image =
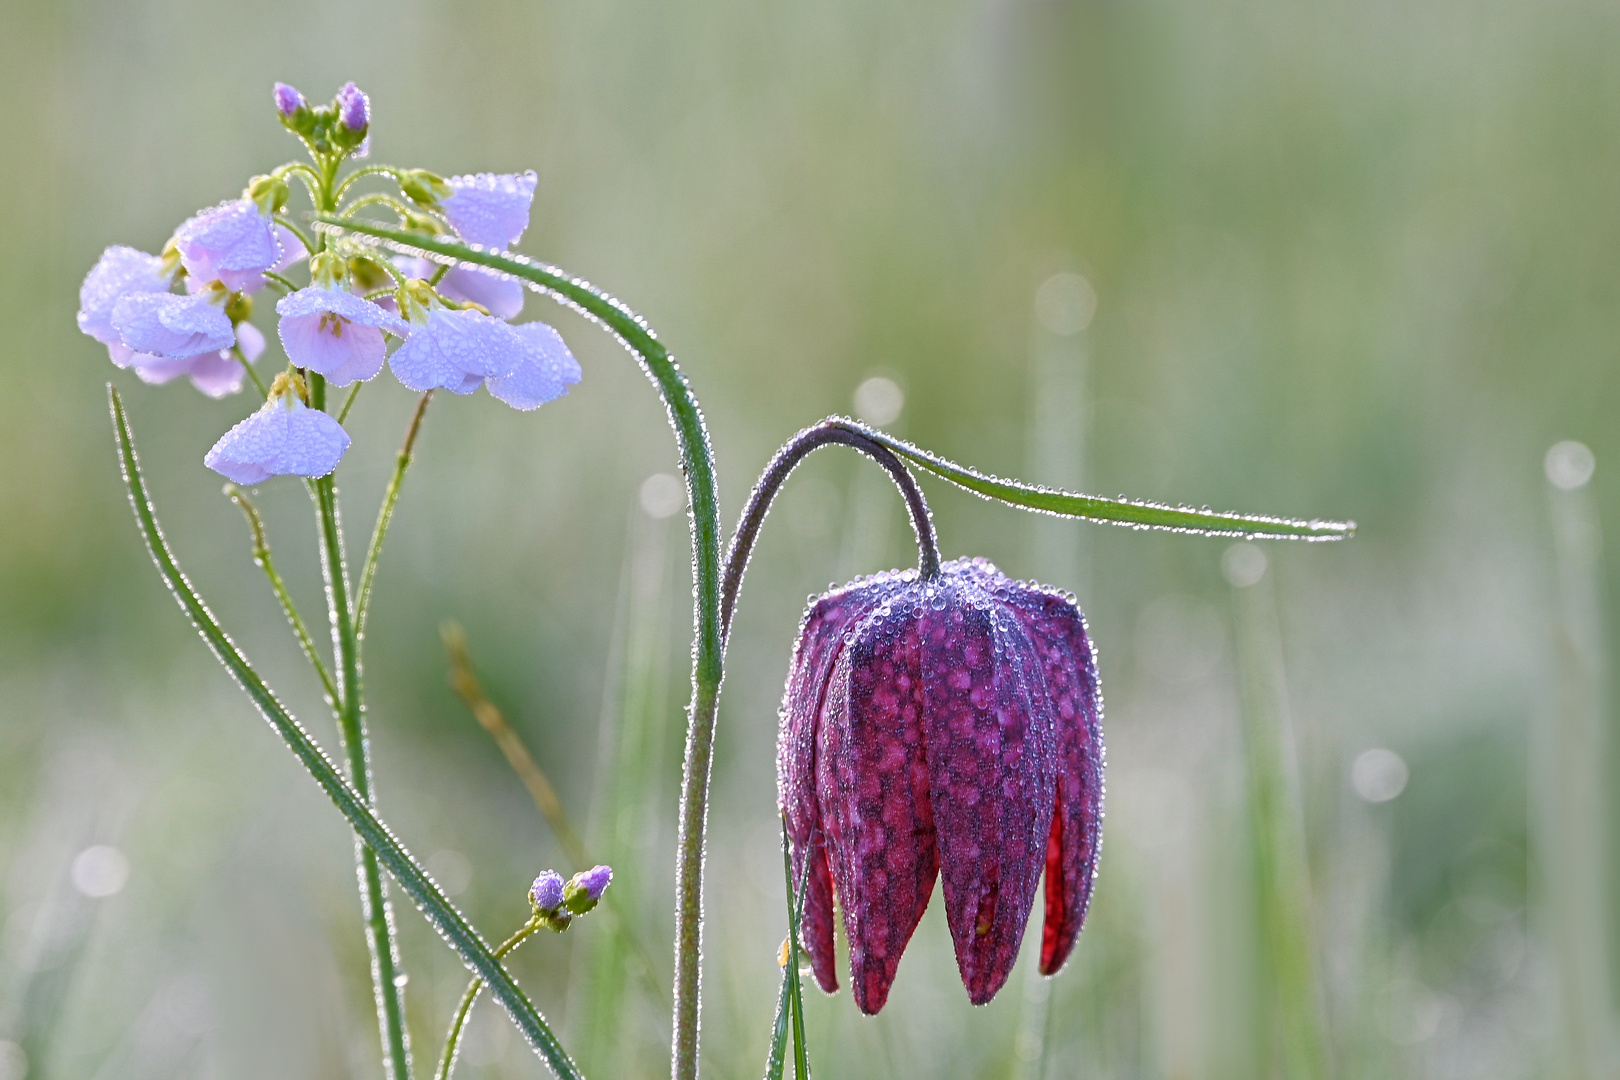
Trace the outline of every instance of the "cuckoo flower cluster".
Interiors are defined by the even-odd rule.
[[[311,161],[290,163],[251,180],[240,196],[200,212],[180,225],[158,255],[121,245],[106,249],[80,289],[79,327],[107,347],[111,361],[153,384],[186,376],[197,389],[214,398],[235,394],[250,379],[264,399],[261,407],[222,436],[205,458],[206,465],[237,483],[255,483],[274,475],[324,476],[335,468],[351,441],[325,400],[324,387],[341,388],[373,380],[386,366],[410,390],[469,394],[481,387],[515,409],[530,410],[561,395],[580,378],[580,368],[556,330],[541,322],[516,323],[526,295],[520,281],[487,270],[440,268],[420,259],[395,257],[303,227],[287,212],[294,182],[302,185],[315,212],[345,214],[377,206],[396,214],[401,228],[428,237],[450,237],[498,251],[511,247],[526,230],[537,178],[534,173],[442,177],[424,170],[368,164],[339,179],[341,166],[370,152],[370,106],[367,96],[350,82],[326,106],[312,106],[295,88],[277,83],[272,99],[283,126],[305,145]],[[287,363],[284,373],[268,380],[253,367],[266,349],[266,336],[252,321],[261,293],[276,292],[276,329]],[[394,191],[355,191],[357,180],[390,182]]]

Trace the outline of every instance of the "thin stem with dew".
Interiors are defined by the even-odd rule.
[[[427,407],[433,396],[433,391],[429,390],[420,398],[412,417],[403,445],[397,456],[395,469],[386,490],[363,565],[357,594],[355,623],[357,633],[363,634],[373,582],[382,544],[390,524],[404,476],[413,458],[414,445]]]

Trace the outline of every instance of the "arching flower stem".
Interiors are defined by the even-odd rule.
[[[751,552],[772,502],[797,465],[815,450],[828,445],[847,445],[867,455],[888,473],[904,497],[919,549],[919,573],[925,579],[939,576],[940,556],[930,512],[917,482],[893,453],[850,422],[834,416],[802,431],[777,451],[754,487],[732,539],[725,565],[721,596],[721,619],[723,631],[728,637],[736,600]]]

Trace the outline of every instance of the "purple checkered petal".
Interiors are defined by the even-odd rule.
[[[491,395],[515,408],[527,411],[564,395],[568,386],[580,382],[581,369],[565,343],[555,329],[544,323],[531,322],[512,327],[528,347],[513,372],[509,376],[490,378],[486,384]]]
[[[262,272],[279,264],[284,254],[270,218],[262,214],[252,201],[244,198],[220,204],[189,219],[176,231],[174,241],[187,273],[200,282],[220,281],[231,291],[251,291],[262,285]]]
[[[125,295],[112,309],[111,325],[123,344],[134,351],[167,357],[186,357],[230,347],[236,340],[234,329],[222,306],[206,296],[149,292]]]
[[[127,295],[137,293],[162,293],[168,290],[170,278],[162,272],[162,259],[123,245],[107,248],[83,281],[80,291],[80,309],[77,314],[77,322],[81,331],[107,346],[117,346],[122,343],[111,323],[113,307]]]
[[[520,174],[481,174],[452,177],[447,180],[453,193],[442,201],[441,209],[452,226],[465,241],[494,249],[504,249],[517,242],[527,226],[537,177],[533,170]]]

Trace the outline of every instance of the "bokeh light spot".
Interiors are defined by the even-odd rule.
[[[1352,764],[1351,775],[1352,784],[1359,797],[1370,803],[1382,803],[1392,800],[1402,793],[1409,779],[1409,768],[1403,759],[1395,752],[1384,748],[1372,748],[1361,753]]]
[[[111,896],[121,891],[127,881],[129,869],[127,859],[117,848],[107,845],[94,845],[80,852],[73,861],[71,868],[71,880],[75,887],[86,896],[96,898]]]

